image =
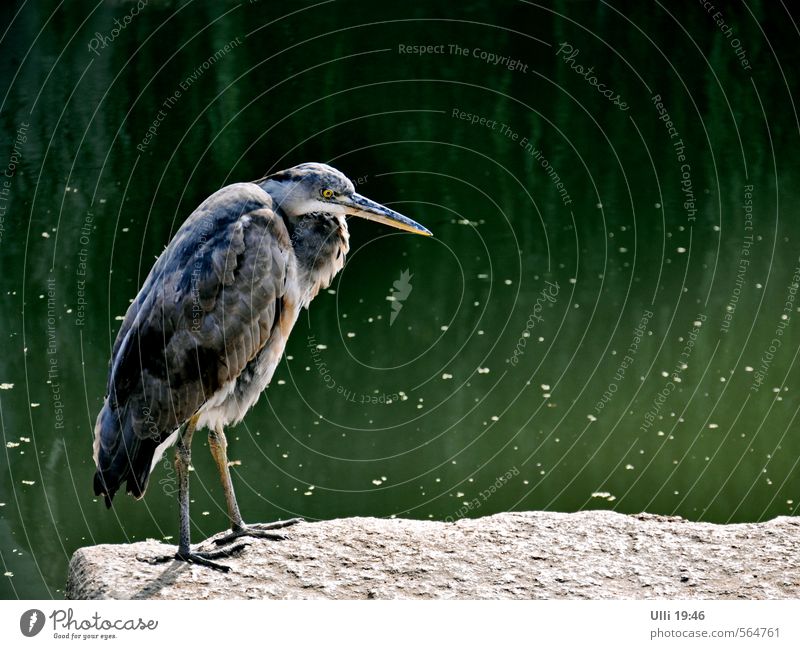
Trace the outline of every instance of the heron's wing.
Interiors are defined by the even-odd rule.
[[[126,478],[128,490],[138,497],[143,493],[155,448],[203,405],[218,390],[236,377],[265,344],[280,312],[280,302],[284,295],[291,242],[283,221],[273,212],[271,197],[255,184],[241,183],[225,187],[210,197],[188,218],[157,261],[125,317],[113,348],[105,403],[95,426],[96,492],[107,495],[107,501]]]

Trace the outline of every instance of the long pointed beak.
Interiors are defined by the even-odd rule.
[[[341,201],[347,206],[349,214],[388,225],[409,232],[426,236],[433,236],[431,231],[420,224],[405,216],[357,193],[348,196]]]

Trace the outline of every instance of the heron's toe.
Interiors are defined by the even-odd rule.
[[[272,523],[245,525],[230,532],[219,538],[213,539],[213,542],[217,545],[224,545],[243,537],[259,538],[277,541],[281,541],[287,539],[287,535],[273,530],[284,528],[293,525],[302,521],[302,519],[290,519],[286,521],[279,521]]]

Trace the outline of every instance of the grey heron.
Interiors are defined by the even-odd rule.
[[[208,427],[210,449],[221,479],[232,531],[217,541],[221,547],[242,536],[282,539],[279,529],[299,521],[295,519],[259,525],[246,525],[241,516],[231,480],[224,427],[239,423],[271,380],[299,314],[342,268],[349,246],[347,215],[366,218],[414,233],[430,236],[431,232],[418,223],[357,193],[352,182],[338,170],[322,163],[305,163],[251,182],[227,185],[209,197],[188,217],[157,260],[125,316],[113,346],[104,404],[96,420],[94,446],[94,490],[110,508],[115,494],[122,485],[138,500],[144,495],[151,472],[167,447],[177,443],[176,458],[180,515],[179,547],[173,558],[228,571],[228,567],[213,561],[243,547],[241,543],[207,552],[193,551],[190,545],[189,476],[192,437],[195,431]]]

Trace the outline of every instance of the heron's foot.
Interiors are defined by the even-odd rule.
[[[293,518],[288,520],[259,524],[241,525],[222,537],[213,540],[218,545],[224,545],[242,537],[262,538],[266,539],[279,541],[288,538],[285,534],[273,531],[281,529],[303,522],[303,518]]]
[[[142,557],[136,557],[140,560],[154,565],[171,561],[183,561],[200,565],[224,572],[228,572],[232,569],[230,567],[216,562],[214,559],[227,558],[237,555],[247,547],[248,543],[241,543],[230,547],[211,551],[179,551],[173,555],[164,555],[146,558]]]

